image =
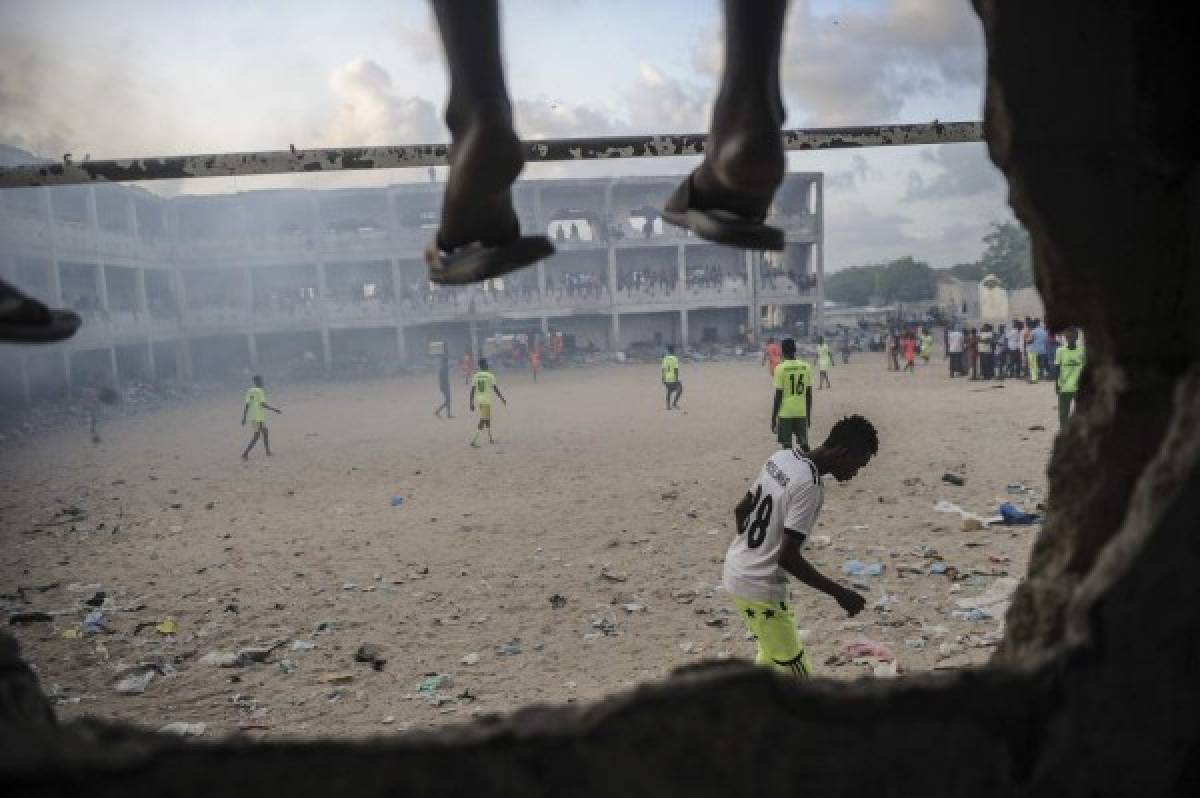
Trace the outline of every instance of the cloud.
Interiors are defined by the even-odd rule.
[[[416,64],[434,64],[442,61],[442,49],[439,36],[432,13],[426,13],[421,24],[413,24],[406,19],[398,24],[396,39],[400,50]]]
[[[921,161],[932,166],[933,174],[927,174],[920,170],[910,170],[907,175],[907,185],[906,200],[921,201],[1000,194],[1001,198],[1006,186],[1003,176],[988,158],[984,144],[951,144],[937,146],[922,152]]]
[[[873,166],[866,158],[859,154],[854,154],[851,158],[851,162],[849,168],[826,173],[825,182],[827,187],[837,189],[850,189],[884,177],[884,173]]]
[[[325,146],[369,145],[433,143],[446,141],[447,135],[437,108],[426,98],[399,95],[394,90],[391,76],[383,67],[371,60],[358,58],[334,70],[328,82],[336,104],[334,115],[325,130],[322,139]]]
[[[943,99],[965,90],[982,93],[985,54],[981,24],[965,0],[882,0],[866,9],[850,9],[834,14],[819,14],[811,0],[795,0],[789,13],[781,59],[783,91],[790,111],[788,125],[818,127],[890,123],[918,112],[927,101]],[[715,80],[721,70],[723,45],[719,30],[706,31],[692,53],[692,61],[697,71]]]

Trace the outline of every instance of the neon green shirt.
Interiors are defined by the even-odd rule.
[[[818,344],[817,349],[819,370],[826,371],[832,368],[833,363],[830,348],[827,344]]]
[[[245,404],[248,408],[247,417],[249,421],[261,423],[265,422],[265,418],[264,405],[266,401],[265,390],[256,386],[252,386],[247,390],[245,398]]]
[[[673,383],[678,381],[679,365],[678,358],[674,355],[669,354],[663,357],[661,369],[663,381],[667,383]]]
[[[806,390],[812,385],[811,367],[804,361],[792,359],[782,361],[776,368],[774,380],[775,388],[783,394],[778,414],[778,418],[803,418],[807,416]]]
[[[1057,384],[1059,392],[1069,394],[1077,393],[1080,377],[1086,360],[1083,348],[1077,343],[1075,348],[1071,349],[1066,346],[1059,347],[1055,354],[1055,365],[1058,370]]]
[[[489,371],[481,371],[475,373],[472,377],[472,382],[475,392],[475,402],[480,405],[490,405],[496,380],[494,375]]]

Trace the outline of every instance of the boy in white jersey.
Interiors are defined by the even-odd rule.
[[[823,445],[807,453],[788,447],[774,454],[767,461],[753,486],[735,508],[737,534],[726,554],[722,582],[758,643],[756,663],[805,679],[812,671],[796,630],[793,608],[788,601],[788,574],[835,599],[851,618],[865,607],[864,597],[819,573],[801,554],[801,546],[815,525],[824,500],[821,476],[828,473],[843,482],[853,477],[878,450],[878,436],[871,422],[856,414],[836,423]]]

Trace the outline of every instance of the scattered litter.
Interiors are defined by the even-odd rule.
[[[253,662],[265,662],[274,650],[284,645],[288,640],[281,638],[267,643],[251,645],[238,650],[238,656],[241,664],[247,664]]]
[[[478,664],[480,662],[481,658],[478,653],[473,652],[466,655],[461,659],[461,664],[470,666]]]
[[[723,617],[715,617],[717,618],[712,618],[705,621],[705,626],[716,628],[724,628],[727,624],[727,619]]]
[[[857,525],[853,525],[849,528],[854,531],[862,531],[870,529],[869,525],[863,524],[859,524]]]
[[[206,733],[207,728],[207,724],[203,722],[197,722],[193,723],[185,722],[171,722],[157,729],[159,734],[171,734],[181,736],[200,736]]]
[[[363,643],[357,648],[354,658],[356,662],[366,663],[371,665],[375,671],[381,671],[387,662],[379,646],[368,643]]]
[[[636,602],[629,602],[621,605],[622,609],[631,614],[639,612],[646,612],[646,605]]]
[[[829,547],[832,543],[831,537],[826,535],[815,535],[809,538],[810,545],[815,549],[821,549]]]
[[[324,672],[319,675],[318,682],[325,684],[347,684],[353,681],[354,674],[349,672]]]
[[[1029,432],[1030,431],[1045,431],[1045,426],[1041,425],[1032,425],[1027,428]]]
[[[873,606],[874,609],[884,612],[889,612],[896,605],[900,603],[900,598],[895,594],[883,592],[880,597]]]
[[[567,598],[557,593],[550,597],[549,601],[552,609],[559,609],[565,607],[567,603]]]
[[[1002,523],[1006,525],[1028,525],[1040,522],[1040,515],[1024,512],[1009,502],[1004,502],[999,506],[998,511],[1002,519]]]
[[[522,647],[519,638],[515,638],[510,642],[496,647],[495,652],[498,656],[515,656],[522,653]]]
[[[957,600],[958,607],[967,610],[980,609],[991,617],[1002,617],[1006,614],[1014,592],[1020,581],[1014,577],[1000,577],[993,582],[982,595]]]
[[[405,500],[403,496],[397,495],[393,495],[390,500],[390,507],[396,507],[401,506]]]
[[[929,575],[942,575],[946,574],[948,566],[943,562],[931,562],[928,568]]]
[[[385,725],[389,725],[395,723],[395,716],[389,715],[382,719],[381,723]]]
[[[1007,564],[1011,562],[1011,557],[1004,555],[989,555],[988,560],[993,563],[998,564]]]
[[[53,616],[45,612],[32,611],[28,612],[23,612],[13,613],[9,618],[10,625],[25,625],[38,622],[53,622]]]
[[[84,632],[87,634],[97,634],[101,632],[108,631],[104,614],[101,610],[97,609],[89,612],[85,618],[84,623]]]
[[[661,500],[673,500],[678,498],[678,490],[670,490],[661,493]]]
[[[696,647],[695,643],[688,641],[688,642],[679,643],[679,647],[682,652],[686,654],[691,654],[696,652]]]
[[[895,661],[878,664],[873,670],[874,677],[878,679],[884,679],[897,678],[899,674],[899,664]]]
[[[956,504],[945,500],[939,500],[933,507],[934,511],[951,514],[958,514],[962,520],[972,520],[978,522],[979,526],[974,528],[984,528],[990,523],[1001,520],[1000,516],[995,516],[991,518],[986,518],[965,510]]]
[[[93,596],[83,602],[87,606],[97,608],[102,607],[107,596],[106,592],[102,591],[98,591],[93,594]]]
[[[683,604],[692,604],[699,594],[694,590],[680,590],[682,591],[677,591],[672,594],[673,599],[678,603]]]
[[[978,622],[992,620],[993,616],[988,612],[981,608],[975,607],[970,609],[957,609],[951,610],[951,616],[955,619],[974,622]]]
[[[155,626],[156,631],[164,635],[174,635],[178,633],[178,623],[172,618],[166,618]]]
[[[270,726],[265,717],[265,712],[248,718],[241,719],[238,724],[238,728],[243,731],[254,730],[269,730]]]
[[[283,659],[278,663],[279,669],[283,674],[288,675],[295,673],[298,669],[295,663],[288,659]]]
[[[617,626],[615,619],[607,615],[592,620],[591,624],[592,628],[598,630],[598,634],[595,634],[592,638],[585,635],[585,639],[593,639],[600,636],[616,636]]]
[[[317,646],[317,642],[299,639],[298,639],[292,642],[291,647],[291,651],[307,651],[315,649]]]
[[[242,663],[237,653],[230,651],[210,651],[199,660],[199,664],[227,668],[236,667]]]
[[[927,647],[927,641],[923,638],[919,637],[917,638],[909,638],[905,640],[905,645],[911,648],[919,650]]]
[[[844,562],[842,567],[843,571],[846,575],[855,577],[870,576],[877,577],[883,574],[885,566],[880,563],[872,563],[868,564],[858,560],[849,560]]]
[[[861,639],[847,644],[845,654],[851,658],[870,657],[885,662],[891,662],[895,660],[895,656],[889,647],[882,643],[866,639]]]
[[[139,666],[138,670],[118,680],[115,686],[117,692],[124,695],[135,695],[144,693],[146,689],[157,673],[156,666]]]
[[[601,570],[600,578],[613,582],[618,582],[618,583],[627,581],[628,577],[624,574],[610,571],[606,568]]]
[[[74,626],[64,630],[61,635],[63,639],[77,639],[81,637],[81,632],[80,627]]]
[[[435,674],[427,677],[418,682],[416,689],[417,693],[430,694],[450,684],[450,677],[446,674]]]
[[[961,476],[949,472],[945,472],[942,476],[941,480],[946,483],[958,486],[963,486],[965,483],[965,479]]]

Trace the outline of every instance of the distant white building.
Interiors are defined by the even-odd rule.
[[[989,274],[979,281],[962,280],[949,275],[938,275],[936,304],[948,317],[958,319],[967,323],[1002,323],[1012,319],[1029,317],[1040,318],[1044,317],[1044,307],[1036,288],[1032,287],[1012,290],[1006,288],[998,277]]]

